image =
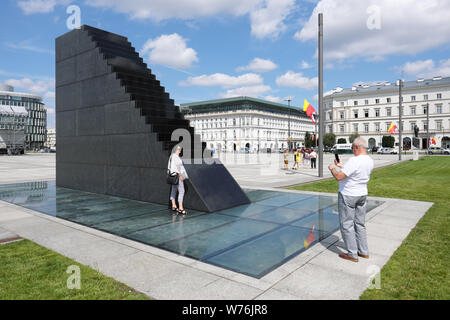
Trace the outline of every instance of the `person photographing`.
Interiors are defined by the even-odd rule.
[[[338,255],[342,258],[354,262],[358,262],[358,257],[369,258],[366,228],[365,227],[366,207],[368,190],[367,189],[367,184],[374,166],[373,160],[367,154],[367,143],[363,138],[359,137],[354,140],[352,144],[352,151],[354,155],[343,165],[341,160],[334,160],[334,164],[330,164],[328,167],[335,179],[339,182],[338,205],[340,228],[344,243],[347,253]],[[341,169],[339,172],[336,167]]]

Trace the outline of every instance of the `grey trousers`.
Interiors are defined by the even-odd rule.
[[[184,181],[179,180],[179,184],[175,185],[172,185],[171,188],[170,200],[175,200],[176,194],[178,190],[178,203],[183,202],[183,199],[185,191],[184,186]]]
[[[346,196],[339,193],[338,200],[338,206],[340,225],[340,229],[348,255],[353,258],[358,258],[357,253],[368,255],[368,250],[367,237],[365,224],[367,196]]]

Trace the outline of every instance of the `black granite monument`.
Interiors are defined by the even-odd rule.
[[[173,147],[179,143],[183,146],[183,158],[189,178],[184,202],[185,208],[211,212],[251,202],[224,166],[218,161],[210,165],[210,153],[184,117],[174,102],[125,37],[85,25],[56,38],[56,129],[58,148],[56,158],[56,180],[57,186],[163,204],[168,204],[169,186],[166,182],[166,175],[168,159]],[[190,135],[172,140],[172,132],[177,129],[183,129]]]

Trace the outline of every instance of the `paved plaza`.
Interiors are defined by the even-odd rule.
[[[337,255],[343,251],[343,244],[339,230],[259,279],[228,270],[148,245],[5,202],[0,201],[0,238],[13,238],[18,236],[29,239],[41,245],[91,267],[156,299],[358,299],[360,295],[369,285],[369,280],[384,265],[432,204],[428,202],[369,197],[370,200],[384,201],[382,205],[368,212],[367,224],[370,259],[360,259],[358,264],[340,259]],[[267,158],[253,154],[220,156],[223,162],[241,186],[273,191],[275,187],[317,180],[315,170],[303,167],[298,171],[281,171],[282,154],[273,154]],[[30,154],[19,157],[0,157],[0,184],[6,184],[30,181],[55,180],[55,154]],[[397,156],[374,155],[375,166],[379,167],[397,162]],[[305,191],[288,191],[276,188],[277,191],[304,194],[319,194]],[[332,161],[332,156],[325,155],[325,165]],[[266,162],[275,162],[278,166],[271,166]],[[383,286],[383,275],[379,283]],[[325,178],[329,174],[325,168]],[[331,196],[337,195],[322,193]]]

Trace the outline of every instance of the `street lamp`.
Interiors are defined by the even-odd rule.
[[[289,97],[283,101],[288,101],[289,116],[288,117],[288,146],[289,152],[291,149],[291,140],[290,123],[291,110],[290,107],[290,101],[292,101],[291,97]]]

